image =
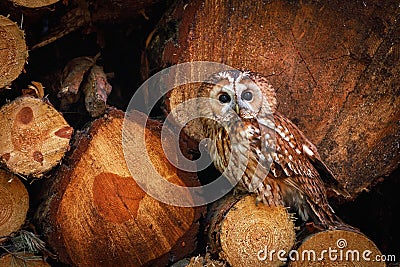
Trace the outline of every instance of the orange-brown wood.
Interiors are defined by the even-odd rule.
[[[179,63],[195,61],[208,61],[224,63],[235,68],[258,72],[268,77],[277,92],[278,110],[294,122],[318,148],[322,157],[340,181],[355,196],[379,177],[390,174],[398,165],[400,157],[398,146],[399,126],[398,122],[400,99],[398,92],[398,84],[400,51],[399,32],[400,28],[398,2],[394,1],[343,2],[339,1],[227,1],[200,0],[187,3],[180,0],[162,20],[148,43],[143,66],[148,69],[153,70]],[[168,111],[174,110],[179,104],[197,95],[196,86],[183,86],[172,91],[165,101]],[[192,123],[185,129],[189,135],[197,139],[201,138],[200,125]],[[182,122],[188,121],[184,115],[176,119]]]
[[[59,256],[61,261],[80,266],[134,266],[151,265],[162,266],[170,260],[178,260],[194,250],[195,246],[199,215],[204,208],[185,208],[168,205],[160,202],[150,196],[140,188],[134,179],[136,172],[130,173],[125,162],[122,145],[122,126],[124,119],[124,112],[110,109],[105,116],[93,122],[87,131],[78,136],[74,145],[74,151],[69,157],[68,162],[60,168],[54,178],[53,184],[48,193],[49,197],[37,213],[38,220],[50,245]],[[146,129],[146,144],[148,141],[148,155],[157,171],[167,180],[178,185],[197,185],[196,175],[179,171],[168,162],[163,153],[160,141],[160,125],[153,120]],[[147,166],[149,161],[142,150],[132,154],[138,166]],[[143,131],[137,122],[132,122],[131,129],[133,134],[139,134]],[[156,178],[154,173],[148,173],[149,177]],[[132,137],[132,143],[136,138]]]

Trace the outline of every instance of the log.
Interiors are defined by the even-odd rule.
[[[306,266],[359,266],[372,267],[386,266],[384,259],[385,258],[373,242],[367,237],[361,233],[345,230],[332,230],[328,231],[319,232],[308,237],[301,242],[297,250],[293,250],[290,255],[284,255],[290,260],[289,267]]]
[[[146,14],[146,10],[162,1],[159,0],[145,0],[141,1],[131,0],[122,1],[110,0],[101,0],[94,2],[86,0],[72,0],[68,1],[62,1],[68,3],[64,6],[62,6],[58,9],[60,13],[55,16],[50,13],[49,18],[60,22],[55,25],[50,25],[45,35],[39,38],[36,37],[32,42],[31,51],[49,44],[75,31],[82,30],[87,34],[95,32],[99,33],[98,25],[103,25],[106,23],[121,23],[142,17],[148,20],[152,13]]]
[[[9,0],[11,1],[16,5],[29,8],[38,8],[47,6],[55,3],[59,1],[60,0]]]
[[[106,75],[103,70],[103,67],[96,65],[91,68],[85,84],[83,88],[83,91],[85,95],[85,106],[91,117],[98,117],[104,114],[107,104],[106,105],[108,95],[111,93],[112,87],[108,82]]]
[[[226,261],[232,266],[281,266],[282,262],[278,259],[276,255],[272,258],[265,257],[265,249],[278,251],[282,250],[288,253],[294,244],[296,236],[295,231],[295,226],[292,218],[284,207],[271,207],[262,204],[256,205],[256,197],[251,195],[245,196],[234,196],[230,195],[213,204],[209,214],[209,223],[207,228],[208,236],[209,249],[211,253],[216,254],[222,259]]]
[[[24,185],[17,176],[4,170],[0,169],[0,204],[1,202],[0,211],[0,244],[2,237],[8,236],[12,233],[18,230],[24,224],[29,206],[29,198],[28,193]],[[6,266],[4,265],[0,264],[0,266]]]
[[[40,99],[27,96],[18,98],[11,102],[3,106],[0,110],[0,123],[2,126],[0,130],[0,160],[8,169],[15,173],[25,176],[37,178],[41,177],[59,163],[67,150],[69,149],[69,143],[73,130],[64,119],[62,115],[49,104]]]
[[[100,54],[99,54],[94,57],[81,57],[75,58],[68,62],[63,71],[60,90],[57,95],[60,100],[60,110],[65,111],[71,111],[73,105],[79,102],[81,98],[84,98],[85,107],[87,112],[89,113],[91,117],[99,117],[104,113],[107,106],[106,104],[108,96],[111,92],[112,86],[108,83],[106,75],[101,66],[96,65],[96,61]]]
[[[296,123],[305,134],[318,148],[323,159],[332,170],[338,179],[354,197],[361,191],[370,187],[377,178],[388,175],[399,166],[400,158],[398,143],[400,128],[398,123],[400,98],[398,92],[400,48],[400,27],[398,2],[393,0],[383,2],[375,0],[361,4],[357,2],[327,1],[310,2],[304,1],[203,1],[179,2],[166,14],[155,31],[149,37],[148,45],[143,58],[143,74],[179,63],[197,61],[221,62],[235,68],[258,72],[266,76],[277,91],[278,111]],[[165,103],[168,111],[174,110],[179,104],[195,96],[197,92],[192,90],[190,86],[182,86],[173,90],[168,96]],[[200,126],[192,122],[185,130],[188,135],[199,140]],[[187,122],[187,118],[177,116],[177,122]]]
[[[5,87],[8,88],[10,87],[12,82],[19,76],[22,71],[26,61],[28,57],[28,53],[26,45],[23,31],[12,21],[8,18],[0,15],[0,59],[0,89]]]
[[[182,259],[194,250],[199,226],[199,218],[205,207],[196,208],[171,206],[154,199],[141,188],[134,179],[135,173],[130,173],[125,160],[121,141],[124,112],[109,108],[105,116],[96,120],[75,138],[74,150],[54,176],[47,194],[43,195],[46,200],[37,211],[35,218],[50,246],[58,255],[59,261],[78,266],[142,266],[146,265],[165,266],[169,260],[174,261]],[[164,154],[160,141],[160,123],[150,120],[145,132],[148,155],[153,165],[164,178],[175,184],[192,186],[198,184],[195,173],[185,173],[178,170],[169,163]],[[150,164],[143,150],[132,153],[138,168],[144,168]],[[136,140],[135,135],[140,134],[144,129],[134,120],[130,126],[133,134],[132,143]],[[156,180],[156,174],[149,172],[147,178]]]
[[[40,257],[36,257],[33,255],[28,253],[22,252],[18,252],[20,253],[8,254],[0,258],[0,266],[8,266],[39,267],[49,267],[51,266]]]

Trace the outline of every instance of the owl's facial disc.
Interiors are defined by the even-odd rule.
[[[240,112],[239,113],[240,117],[248,119],[257,117],[258,114],[262,106],[262,102],[263,96],[259,87],[251,80],[247,78],[243,78],[242,80],[238,81],[235,87],[235,92]]]

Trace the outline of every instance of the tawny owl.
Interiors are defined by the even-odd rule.
[[[208,139],[208,147],[215,166],[221,172],[232,182],[239,181],[237,186],[256,193],[258,201],[274,206],[283,206],[295,208],[302,219],[306,221],[310,217],[317,223],[327,228],[337,227],[341,222],[329,204],[327,198],[327,188],[332,188],[336,193],[347,195],[346,191],[340,187],[331,172],[321,160],[316,148],[291,121],[276,111],[276,99],[274,90],[265,77],[255,73],[231,70],[221,72],[213,75],[201,85],[198,95],[198,110],[202,121],[204,134]]]

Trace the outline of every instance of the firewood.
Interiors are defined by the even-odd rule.
[[[109,108],[105,116],[96,120],[75,138],[74,150],[54,176],[48,191],[44,196],[48,196],[37,212],[36,219],[49,245],[58,255],[60,261],[79,266],[140,266],[145,265],[162,266],[167,264],[169,260],[178,261],[193,251],[198,230],[198,219],[204,207],[195,208],[171,206],[154,199],[141,188],[134,179],[136,174],[129,171],[124,156],[122,142],[122,128],[124,120],[124,112]],[[160,124],[155,121],[149,121],[145,132],[148,156],[160,175],[172,183],[191,186],[198,185],[197,176],[193,173],[186,173],[178,170],[170,164],[164,154],[160,139]],[[129,156],[134,158],[138,169],[150,165],[144,150],[138,151]],[[131,141],[135,145],[136,136],[143,131],[143,127],[133,120],[131,127],[133,135]],[[147,178],[156,182],[156,174],[149,172]]]
[[[294,244],[296,235],[293,220],[291,216],[284,207],[272,207],[262,204],[256,205],[256,198],[253,196],[228,196],[212,205],[208,217],[210,217],[208,227],[208,239],[210,252],[219,255],[220,258],[225,260],[232,266],[279,266],[283,263],[278,259],[276,255],[272,258],[265,257],[265,249],[278,251],[282,250],[288,253]]]
[[[59,1],[60,0],[9,0],[11,1],[16,5],[25,7],[30,8],[38,8],[47,6],[55,3]]]
[[[33,267],[49,267],[51,266],[40,257],[35,256],[31,254],[22,252],[17,253],[13,254],[8,254],[0,258],[0,266],[5,266],[3,267],[10,266]]]
[[[108,95],[111,93],[112,87],[107,81],[107,77],[101,66],[96,65],[96,61],[100,54],[99,54],[94,57],[80,57],[72,59],[65,67],[63,71],[60,91],[58,92],[57,96],[60,100],[60,110],[65,111],[71,111],[71,106],[79,102],[80,98],[84,98],[85,108],[91,117],[99,117],[105,112]]]
[[[367,237],[360,233],[348,230],[332,230],[328,231],[319,232],[308,237],[301,242],[298,249],[291,252],[290,255],[284,255],[290,260],[289,267],[306,266],[329,266],[358,266],[373,267],[386,266],[383,255],[381,253],[374,243]]]
[[[40,99],[29,97],[21,97],[3,106],[0,110],[0,125],[2,125],[0,132],[0,155],[1,163],[5,165],[12,172],[26,176],[31,176],[37,178],[42,177],[44,173],[50,170],[59,163],[64,154],[69,148],[69,143],[73,130],[64,119],[62,115],[49,104]]]
[[[91,68],[87,78],[86,82],[83,87],[83,91],[85,95],[85,106],[91,117],[98,117],[102,115],[105,111],[106,107],[107,96],[111,93],[112,87],[108,82],[105,74],[102,67],[96,65]]]
[[[17,231],[21,227],[25,221],[27,213],[29,206],[29,198],[28,193],[24,185],[17,176],[4,170],[0,169],[0,201],[1,205],[0,212],[0,244],[2,238],[9,235],[13,232]],[[1,264],[0,264],[0,266],[6,266]]]
[[[140,17],[148,18],[145,10],[150,7],[162,1],[158,0],[145,0],[141,1],[133,0],[128,0],[117,2],[113,0],[99,0],[94,3],[88,0],[68,0],[70,1],[65,1],[67,8],[64,7],[64,11],[59,19],[60,23],[50,26],[46,35],[35,41],[35,44],[30,48],[34,50],[49,44],[75,31],[83,29],[88,33],[94,31],[96,25],[107,23],[119,23]]]
[[[184,62],[201,61],[221,62],[235,68],[258,72],[268,77],[277,92],[278,110],[297,124],[300,128],[319,149],[321,155],[341,183],[345,185],[354,197],[367,188],[378,178],[390,174],[399,164],[398,142],[399,124],[395,123],[399,118],[398,107],[400,100],[397,81],[399,73],[400,45],[398,39],[400,26],[398,2],[393,0],[383,2],[376,0],[362,6],[357,2],[336,2],[322,1],[316,2],[266,1],[225,1],[221,2],[209,1],[180,1],[166,14],[156,30],[149,38],[143,66],[148,67],[142,73]],[[197,92],[192,90],[190,86],[181,86],[170,93],[166,101],[168,111],[174,110],[179,104],[195,96]],[[198,141],[201,137],[198,123],[191,123],[183,130]],[[181,122],[188,122],[185,116],[175,118]]]
[[[63,70],[61,82],[61,87],[57,95],[60,100],[60,111],[68,111],[71,105],[77,103],[81,97],[82,93],[80,88],[85,76],[92,66],[93,67],[95,65],[97,56],[96,58],[89,57],[78,57],[69,61]]]
[[[22,71],[28,56],[28,54],[23,31],[12,21],[8,18],[0,15],[0,48],[1,46],[0,55],[0,89],[5,87],[8,88],[11,86],[11,82],[15,80],[19,76]]]

